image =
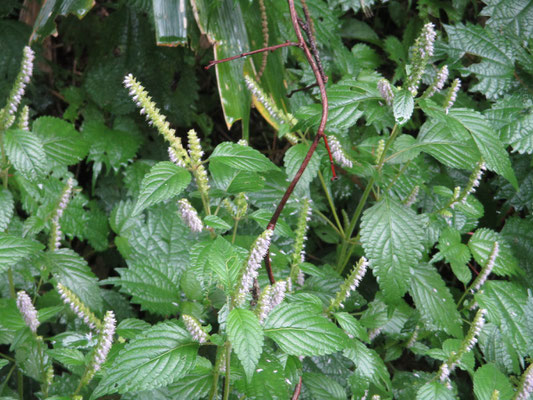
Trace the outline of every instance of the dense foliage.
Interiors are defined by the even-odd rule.
[[[1,399],[348,399],[529,399],[533,390],[533,177],[533,0],[305,0],[123,0],[114,2],[59,0],[43,2],[3,0],[0,5],[0,244],[0,368]],[[313,153],[326,93],[329,102],[326,132],[339,179],[335,180],[323,139]],[[288,41],[300,43],[218,64],[207,71],[208,62]],[[287,3],[296,5],[307,46],[297,36]],[[271,219],[288,188],[291,194],[275,225]],[[289,184],[309,161],[292,193]],[[309,45],[319,70],[303,51]]]

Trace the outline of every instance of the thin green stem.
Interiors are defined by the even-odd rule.
[[[9,361],[14,362],[17,361],[13,358],[5,354],[1,353],[0,352],[0,357],[7,359]]]
[[[239,222],[239,219],[237,218],[235,218],[234,229],[233,228],[232,240],[232,244],[234,244],[236,236],[238,226]]]
[[[332,221],[327,218],[323,213],[317,210],[315,210],[316,214],[318,215],[327,223],[334,229],[341,238],[344,238],[344,235],[342,231],[339,231],[339,230]]]
[[[333,199],[327,187],[323,176],[320,170],[318,172],[318,176],[320,180],[322,187],[328,202],[332,213],[338,228],[338,232],[342,232],[341,237],[344,237],[344,231],[336,210],[336,208],[334,204]]]
[[[217,394],[218,390],[218,384],[220,372],[220,358],[224,356],[224,350],[219,348],[217,352],[217,358],[214,365],[215,371],[214,370],[213,380],[210,393],[208,399],[209,400],[213,400]]]
[[[0,165],[2,181],[3,187],[7,189],[8,185],[8,172],[9,170],[7,166],[7,158],[3,139],[4,137],[5,129],[1,128],[0,131],[0,149],[1,159]]]
[[[226,342],[226,360],[225,358],[226,365],[226,373],[224,387],[224,393],[223,400],[227,400],[229,399],[230,387],[230,371],[231,361],[230,363],[231,357],[231,346],[230,341]]]

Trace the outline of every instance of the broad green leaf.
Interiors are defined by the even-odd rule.
[[[411,278],[408,268],[416,266],[421,257],[423,248],[422,243],[423,232],[418,217],[412,209],[407,208],[397,201],[386,197],[364,212],[361,224],[361,241],[366,254],[370,261],[375,275],[386,298],[392,300],[399,298],[406,292]]]
[[[491,17],[487,20],[487,25],[496,29],[499,31],[509,29],[518,37],[530,38],[533,33],[533,7],[529,0],[493,0],[485,2],[486,6],[481,10],[480,15]]]
[[[190,182],[191,178],[190,173],[184,168],[178,166],[171,162],[163,161],[153,166],[142,182],[139,197],[135,206],[132,212],[132,216],[137,215],[145,209],[150,206],[172,198],[176,196],[184,190]]]
[[[302,164],[311,145],[302,144],[298,144],[292,147],[284,154],[284,164],[289,181],[293,179]],[[310,183],[317,175],[320,165],[320,158],[316,151],[312,156],[306,168],[302,174],[298,183],[296,186],[295,190],[305,193],[308,189]]]
[[[209,158],[209,160],[217,162],[238,170],[262,172],[265,171],[278,169],[267,157],[251,147],[229,142],[224,142],[217,146]]]
[[[203,221],[205,225],[213,228],[222,230],[222,232],[228,231],[228,230],[232,229],[231,225],[229,224],[221,218],[217,216],[213,215],[209,215],[205,217]]]
[[[462,344],[462,340],[458,339],[446,339],[442,345],[442,349],[438,348],[429,350],[425,354],[437,360],[444,361],[448,360],[452,356],[458,352]],[[475,363],[474,356],[473,352],[469,351],[462,355],[461,359],[457,363],[457,367],[466,371],[470,373],[473,373]]]
[[[41,140],[44,151],[48,159],[53,161],[58,165],[68,166],[77,163],[87,155],[89,149],[86,140],[76,130],[74,126],[61,119],[52,117],[40,117],[32,124],[32,130]]]
[[[519,360],[519,356],[516,351],[512,342],[507,337],[502,335],[500,328],[496,325],[492,323],[486,323],[481,332],[479,338],[479,345],[487,362],[495,363],[500,370],[512,374],[519,374],[520,370]]]
[[[400,126],[403,125],[409,121],[413,112],[414,108],[414,100],[412,95],[407,89],[402,89],[394,95],[393,104],[393,108],[394,116],[396,121]]]
[[[533,266],[530,261],[533,260],[533,221],[530,219],[524,219],[516,217],[512,217],[507,219],[501,234],[511,246],[513,253],[519,261],[520,266],[526,271],[525,278],[531,288],[533,285]]]
[[[358,375],[370,381],[383,390],[387,390],[390,386],[390,380],[389,373],[383,360],[375,350],[369,348],[358,340],[350,340],[350,346],[345,349],[343,353],[345,357],[349,358],[355,364]]]
[[[130,264],[128,268],[118,268],[117,271],[120,275],[120,279],[115,277],[108,279],[108,282],[121,286],[120,292],[133,296],[130,302],[141,305],[141,309],[146,310],[159,315],[168,316],[175,314],[178,310],[178,306],[180,302],[179,281],[179,275],[173,266],[166,264],[159,264],[143,265],[140,259],[137,263]]]
[[[484,284],[482,292],[478,292],[475,297],[481,307],[487,309],[488,313],[488,320],[500,327],[502,335],[512,343],[516,351],[523,356],[525,354],[529,354],[533,348],[533,336],[527,326],[525,312],[525,308],[527,301],[527,296],[524,289],[518,285],[514,283],[503,281],[489,281]]]
[[[210,248],[208,262],[211,270],[214,271],[219,281],[221,282],[228,293],[232,290],[240,274],[243,262],[243,258],[229,242],[220,236],[219,235]]]
[[[472,275],[466,263],[472,258],[470,252],[467,246],[461,242],[460,232],[456,229],[448,228],[441,233],[437,247],[442,255],[451,266],[454,274],[460,281],[466,284],[470,281]]]
[[[359,321],[355,317],[348,313],[344,312],[339,312],[334,314],[335,318],[344,331],[347,333],[350,338],[355,338],[364,341],[368,341],[369,339],[366,330]]]
[[[313,308],[310,308],[301,304],[296,305],[290,304],[282,304],[273,310],[269,315],[264,323],[264,334],[274,340],[280,347],[285,352],[292,355],[318,355],[329,354],[341,350],[346,347],[348,338],[338,327],[325,318],[313,312]]]
[[[263,229],[267,229],[266,228],[272,217],[273,211],[263,209],[259,209],[248,215],[252,219],[256,221]],[[278,219],[275,229],[275,233],[286,237],[293,238],[295,235],[288,224],[282,219]]]
[[[151,389],[166,386],[180,379],[194,368],[196,362],[198,343],[192,341],[189,333],[179,326],[176,320],[170,320],[153,326],[127,344],[120,352],[112,364],[105,372],[103,378],[93,393],[90,399],[95,399],[106,394],[132,392]]]
[[[503,144],[496,133],[491,127],[486,119],[482,114],[470,109],[451,109],[449,115],[458,122],[469,132],[476,144],[486,164],[488,169],[493,171],[504,177],[513,185],[515,189],[518,189],[518,184],[507,152]]]
[[[60,249],[55,251],[45,253],[44,261],[46,266],[53,275],[56,280],[68,288],[73,292],[90,308],[97,313],[101,312],[103,305],[97,278],[91,270],[86,261],[71,249]]]
[[[313,399],[320,400],[344,400],[347,398],[345,389],[337,382],[325,375],[317,373],[307,372],[303,374],[303,383],[308,390],[312,393]]]
[[[42,244],[32,240],[26,239],[16,236],[0,233],[0,272],[4,273],[8,268],[16,264],[20,261],[36,253],[45,247]]]
[[[212,182],[216,187],[229,193],[252,192],[257,192],[262,190],[265,185],[264,183],[265,179],[259,172],[255,172],[235,169],[230,167],[223,163],[215,161],[211,161],[209,164],[209,170],[211,173]]]
[[[5,231],[8,226],[10,221],[13,216],[14,212],[14,204],[13,197],[9,189],[1,187],[0,190],[0,232]]]
[[[55,360],[68,367],[82,366],[86,364],[86,360],[84,355],[81,351],[76,349],[62,348],[56,349],[50,349],[45,352]]]
[[[482,58],[481,62],[470,65],[467,69],[468,72],[473,72],[478,79],[480,81],[469,90],[473,91],[478,91],[484,94],[488,99],[494,99],[501,96],[516,84],[513,76],[514,70],[514,53],[512,44],[505,35],[500,34],[482,26],[469,24],[468,25],[458,24],[454,26],[444,25],[448,36],[448,50],[454,57],[461,57],[466,53],[477,56]]]
[[[424,385],[419,389],[417,393],[416,400],[455,400],[456,398],[452,391],[447,388],[445,384],[439,381],[430,381]]]
[[[262,328],[257,317],[252,311],[235,308],[228,314],[226,329],[232,347],[241,363],[249,381],[254,373],[261,354],[264,340]]]
[[[195,400],[204,398],[208,395],[213,383],[213,367],[210,361],[202,357],[197,357],[197,363],[195,367],[180,380],[168,386],[170,396],[174,399],[180,399]]]
[[[460,314],[458,313],[454,299],[442,278],[438,272],[432,265],[421,264],[411,268],[411,279],[410,292],[416,306],[429,329],[436,329],[443,330],[456,337],[461,337],[462,335]]]
[[[392,163],[404,163],[414,159],[418,156],[425,146],[425,145],[419,143],[413,136],[405,134],[401,134],[397,138],[393,143],[392,154],[388,160]]]
[[[513,397],[514,393],[513,387],[510,383],[506,375],[499,370],[495,364],[489,363],[478,368],[474,374],[473,382],[474,384],[474,393],[477,400],[491,400],[494,390],[498,390],[500,395],[499,400],[509,400]]]
[[[0,370],[5,366],[9,364],[9,361],[4,359],[1,359],[0,362]]]
[[[515,257],[514,256],[511,248],[505,239],[498,233],[487,228],[480,228],[474,232],[469,241],[468,246],[477,263],[481,266],[484,266],[487,262],[493,249],[494,244],[497,240],[499,246],[499,250],[494,262],[492,273],[501,276],[507,276],[520,275],[522,272]]]
[[[187,44],[187,11],[188,3],[182,0],[152,0],[154,24],[155,25],[157,45],[172,46]]]
[[[121,321],[118,325],[116,329],[116,334],[127,339],[132,339],[147,329],[150,328],[150,324],[146,321],[134,318],[128,318]]]
[[[5,151],[9,160],[15,169],[30,181],[38,181],[47,173],[46,156],[40,138],[31,132],[23,130],[7,130],[4,135],[4,141]]]

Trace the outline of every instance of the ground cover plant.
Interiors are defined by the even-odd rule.
[[[0,280],[0,398],[18,399],[529,399],[533,390],[533,168],[533,0],[374,1],[320,0],[229,0],[31,1],[8,0],[0,4],[0,270],[5,279]]]

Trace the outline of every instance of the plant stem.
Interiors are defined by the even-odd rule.
[[[234,244],[236,236],[237,228],[238,228],[239,220],[238,218],[235,218],[234,228],[233,231],[232,240],[232,244]]]
[[[324,177],[323,176],[320,170],[319,169],[318,174],[319,178],[332,213],[336,223],[337,223],[338,230],[342,238],[343,237],[344,239],[344,234],[342,225],[338,216],[333,200],[325,183]]]
[[[0,163],[0,170],[2,181],[3,187],[7,189],[8,185],[8,172],[9,170],[7,166],[7,157],[5,152],[5,148],[3,139],[4,137],[5,131],[4,129],[0,129],[0,152],[1,156]]]
[[[9,267],[8,270],[8,278],[10,294],[13,299],[17,298],[16,297],[15,288],[14,284],[13,273],[11,267]]]
[[[226,373],[224,387],[224,393],[223,400],[227,400],[229,399],[230,387],[230,376],[231,346],[230,342],[228,341],[225,346],[226,348]]]
[[[370,179],[364,191],[348,227],[345,232],[345,238],[344,238],[339,257],[339,261],[337,267],[337,272],[342,273],[351,256],[354,247],[353,244],[349,252],[347,251],[347,247],[357,223],[365,205],[369,195],[372,190],[376,180],[375,174]],[[378,161],[377,169],[377,173],[381,172],[387,151],[399,132],[399,128],[398,124],[395,124],[386,143],[383,151]]]

